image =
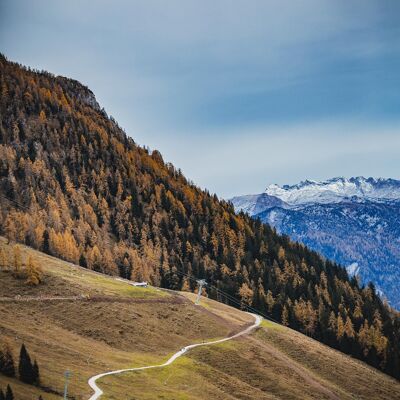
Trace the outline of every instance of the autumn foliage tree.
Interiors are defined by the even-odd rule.
[[[8,270],[8,265],[7,256],[5,251],[3,247],[0,247],[0,271],[4,271]]]
[[[22,259],[21,250],[19,245],[15,245],[13,248],[13,268],[14,268],[13,272],[14,276],[18,278],[22,278],[23,277],[23,273],[22,268],[23,268],[22,263]]]
[[[26,283],[29,285],[36,286],[40,284],[42,279],[42,273],[36,262],[33,260],[32,256],[29,256],[26,268],[26,277],[27,275]]]

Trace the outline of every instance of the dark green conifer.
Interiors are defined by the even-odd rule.
[[[11,385],[7,385],[6,395],[5,396],[5,400],[14,400],[14,397],[13,392],[10,386]]]
[[[20,353],[19,368],[19,374],[20,380],[24,382],[29,384],[33,384],[34,382],[34,375],[33,366],[31,362],[31,359],[27,350],[24,344],[22,344]]]

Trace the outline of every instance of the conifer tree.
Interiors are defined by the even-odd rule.
[[[5,342],[1,345],[0,352],[0,373],[7,376],[12,377],[16,376],[15,375],[15,369],[14,362],[10,346],[7,342]]]
[[[239,294],[241,298],[241,303],[244,308],[249,305],[251,306],[252,304],[253,294],[254,294],[252,289],[245,283],[243,283],[239,291]]]
[[[39,116],[40,123],[41,121],[43,124],[46,120],[46,115],[44,111],[42,110],[41,109]]]
[[[344,327],[344,332],[348,338],[354,338],[355,334],[352,321],[351,320],[349,316],[348,317],[347,315],[346,320]]]
[[[336,333],[337,321],[335,314],[333,311],[331,311],[329,316],[328,325],[328,330]]]
[[[42,275],[40,269],[34,261],[32,257],[33,256],[29,256],[27,265],[26,270],[27,278],[26,283],[29,285],[36,286],[40,283],[42,279]]]
[[[272,309],[275,303],[275,301],[271,291],[269,289],[267,292],[266,298],[266,302],[268,309],[268,310],[271,314],[272,310]]]
[[[14,400],[14,397],[13,392],[10,385],[8,383],[5,397],[5,400]]]
[[[0,271],[5,271],[7,268],[7,259],[5,251],[3,247],[0,247]]]
[[[22,271],[22,262],[21,251],[19,245],[15,245],[13,248],[13,252],[14,258],[13,262],[14,270],[14,275],[17,277],[21,277]]]
[[[19,368],[19,374],[20,380],[24,382],[29,384],[33,384],[34,382],[34,377],[33,366],[31,362],[31,359],[27,350],[24,344],[22,344],[20,353]]]
[[[289,315],[287,305],[285,304],[283,308],[282,313],[281,321],[284,326],[288,326],[289,324]]]
[[[45,253],[50,254],[49,234],[47,229],[45,229],[43,233],[43,238],[42,251]]]
[[[337,338],[339,341],[341,340],[343,336],[345,331],[344,330],[344,323],[342,318],[341,315],[338,315],[337,320]]]

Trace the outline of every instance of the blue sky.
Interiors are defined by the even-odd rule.
[[[112,1],[0,0],[0,51],[12,60],[79,80],[93,90],[99,102],[137,142],[160,150],[166,159],[182,169],[188,178],[223,197],[260,192],[270,183],[293,183],[305,179],[324,179],[334,176],[352,176],[357,175],[399,178],[400,162],[400,2],[380,0],[298,0],[276,1],[236,0],[192,1],[116,0]]]

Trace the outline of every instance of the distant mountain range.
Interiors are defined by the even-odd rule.
[[[345,266],[350,275],[358,274],[364,283],[372,281],[383,296],[387,298],[393,307],[400,309],[400,180],[357,177],[348,179],[339,177],[320,182],[307,180],[298,184],[281,186],[273,184],[267,187],[264,193],[257,195],[238,196],[231,199],[236,211],[243,211],[275,227],[278,232],[289,235],[292,239],[303,243],[327,257]]]

